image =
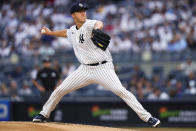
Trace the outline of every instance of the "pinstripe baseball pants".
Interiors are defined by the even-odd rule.
[[[71,74],[64,80],[60,86],[55,89],[48,100],[44,105],[42,111],[39,113],[41,114],[48,118],[49,117],[51,112],[55,109],[56,106],[64,95],[75,90],[93,83],[99,84],[106,88],[106,89],[111,91],[120,97],[126,102],[128,106],[132,108],[143,121],[147,122],[151,115],[150,113],[146,111],[133,94],[124,88],[121,83],[114,70],[114,66],[113,66],[112,62],[107,62],[107,63],[96,66],[80,65],[80,67]]]

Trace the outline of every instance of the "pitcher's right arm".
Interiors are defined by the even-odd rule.
[[[42,27],[41,32],[41,34],[49,35],[59,37],[67,37],[67,29],[65,29],[57,31],[52,31],[48,28],[46,27]]]

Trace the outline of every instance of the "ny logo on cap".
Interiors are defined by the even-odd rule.
[[[78,4],[80,5],[78,6],[83,7],[83,4],[81,3]]]

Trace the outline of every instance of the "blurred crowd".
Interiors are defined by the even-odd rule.
[[[135,0],[113,1],[110,0],[106,1],[86,1],[90,6],[91,8],[88,12],[88,18],[102,20],[104,23],[104,30],[108,32],[112,37],[110,48],[112,52],[128,51],[139,52],[146,50],[155,51],[181,51],[189,48],[194,50],[196,47],[196,2],[193,0],[149,0]],[[0,39],[0,57],[6,57],[15,52],[25,55],[54,55],[57,50],[72,50],[70,43],[65,38],[55,38],[47,36],[40,36],[40,29],[43,25],[53,30],[68,28],[74,24],[69,12],[69,8],[73,1],[69,0],[53,0],[35,1],[31,0],[25,1],[2,0],[0,6],[0,34],[1,32]]]
[[[122,67],[117,67],[117,65],[115,70],[125,88],[130,91],[140,100],[184,100],[193,100],[196,96],[196,63],[190,59],[185,62],[183,62],[175,68],[168,74],[164,77],[162,70],[158,68],[152,71],[151,76],[148,76],[144,70],[140,66],[136,64],[134,66]],[[8,73],[6,77],[4,75],[4,80],[0,80],[0,98],[8,98],[14,101],[21,101],[25,100],[32,101],[36,101],[41,100],[42,97],[41,94],[46,93],[47,87],[45,87],[44,91],[40,90],[38,86],[33,84],[33,80],[37,80],[38,74],[39,71],[43,70],[44,64],[42,65],[37,65],[32,69],[27,72],[24,72],[22,66],[17,66],[13,71]],[[78,91],[73,92],[65,96],[72,97],[86,97],[90,96],[95,97],[110,97],[115,95],[108,91],[103,87],[99,85],[91,85],[81,89]],[[55,61],[50,61],[50,68],[54,70],[60,75],[58,81],[62,81],[65,78],[77,68],[71,61],[65,64],[61,63],[57,60],[53,60]],[[42,82],[42,77],[39,82],[40,86],[44,86]],[[44,84],[49,84],[53,81],[50,79],[51,82],[47,82]],[[54,89],[48,89],[51,91]]]
[[[102,20],[104,23],[104,30],[111,35],[112,39],[109,47],[112,53],[127,52],[141,52],[145,51],[160,52],[178,52],[186,50],[196,50],[196,2],[193,0],[115,0],[93,0],[95,1],[87,0],[85,1],[90,5],[91,9],[87,11],[88,18]],[[74,2],[71,0],[49,0],[39,1],[29,0],[25,1],[19,0],[2,0],[0,4],[0,59],[5,62],[7,59],[11,59],[13,63],[21,56],[25,56],[29,58],[36,56],[53,56],[57,52],[62,51],[64,52],[72,50],[72,46],[67,39],[48,36],[40,36],[40,30],[44,25],[52,30],[58,30],[68,28],[74,24],[69,12],[70,5]],[[189,94],[193,95],[196,94],[196,84],[195,67],[194,63],[190,60],[178,67],[167,76],[167,78],[163,78],[158,74],[153,74],[150,78],[146,76],[144,71],[138,66],[130,67],[130,76],[126,80],[125,85],[127,89],[132,91],[140,100],[155,100],[160,99],[167,100],[171,98]],[[41,67],[38,65],[33,65],[35,69],[27,70],[26,73],[20,64],[12,72],[8,72],[6,78],[8,81],[7,83],[0,79],[0,96],[9,97],[14,100],[22,100],[26,95],[34,98],[38,91],[31,82],[31,79],[35,78],[36,74]],[[58,59],[53,63],[53,67],[60,72],[62,80],[64,78],[76,68],[71,62],[59,64]],[[4,72],[2,68],[0,72]],[[120,73],[120,69],[116,71]],[[0,74],[1,79],[2,74]]]
[[[131,76],[128,82],[127,87],[129,89],[141,100],[168,100],[173,98],[182,99],[192,99],[192,96],[196,95],[196,64],[190,59],[185,62],[183,62],[169,73],[165,78],[161,73],[162,73],[160,69],[154,70],[151,77],[146,77],[145,73],[138,65],[134,66],[130,76]]]

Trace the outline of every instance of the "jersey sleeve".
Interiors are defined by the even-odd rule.
[[[96,20],[88,20],[87,27],[87,28],[88,31],[92,31],[96,22],[98,21]]]

